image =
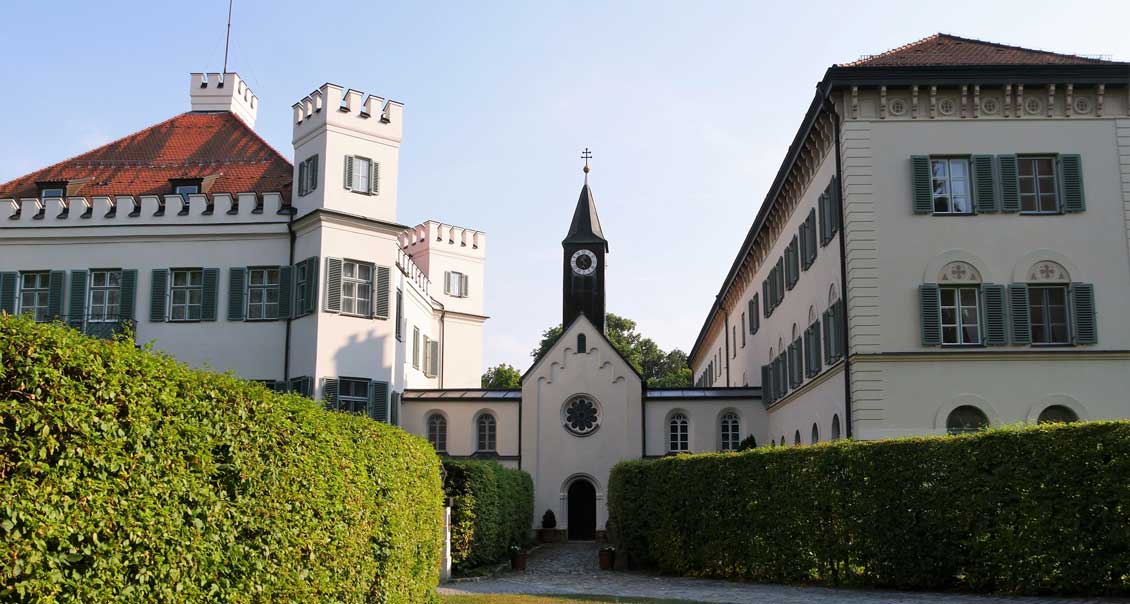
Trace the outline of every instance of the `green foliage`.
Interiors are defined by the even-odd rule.
[[[690,387],[693,379],[686,354],[677,348],[665,353],[652,339],[643,337],[636,329],[638,325],[633,321],[608,312],[605,319],[605,335],[617,350],[644,378],[649,387],[658,388],[679,388]],[[560,324],[544,330],[538,347],[530,353],[535,360],[545,354],[562,335],[563,329]]]
[[[490,368],[481,376],[481,385],[484,388],[497,389],[521,389],[521,372],[514,367],[508,364],[503,363]]]
[[[1004,429],[957,437],[916,438],[862,443],[843,441],[810,447],[762,448],[738,454],[708,454],[619,463],[611,472],[608,510],[619,549],[636,562],[679,574],[736,578],[767,582],[812,582],[908,589],[959,589],[1029,593],[1127,594],[1130,584],[1130,422],[1120,421]]]
[[[533,485],[531,477],[523,471],[506,468],[494,461],[460,460],[445,460],[443,464],[446,472],[444,488],[452,502],[451,535],[452,562],[457,572],[500,561],[508,556],[510,546],[522,546],[528,542],[533,514]]]
[[[738,447],[738,451],[745,451],[755,449],[757,446],[755,437],[751,434],[745,438],[740,442]]]
[[[357,416],[328,412],[302,396],[273,394],[262,386],[230,376],[194,370],[152,350],[137,350],[131,341],[96,341],[60,325],[37,325],[24,318],[0,315],[0,560],[0,600],[7,602],[234,602],[417,603],[433,597],[443,538],[439,460],[426,442],[395,428]]]

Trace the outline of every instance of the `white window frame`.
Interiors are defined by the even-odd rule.
[[[447,271],[445,274],[445,293],[454,297],[464,298],[468,296],[468,293],[464,287],[466,279],[466,275],[460,272],[454,271]]]
[[[689,418],[684,412],[675,412],[667,420],[668,430],[667,448],[669,453],[684,453],[690,451],[689,444]]]
[[[1053,215],[1061,213],[1062,205],[1059,190],[1058,157],[1053,156],[1022,156],[1018,158],[1018,181],[1020,185],[1019,197],[1020,201],[1020,213],[1030,215]],[[1049,193],[1041,189],[1040,179],[1050,177],[1052,182],[1052,189],[1051,193],[1054,197],[1054,208],[1049,210],[1043,209],[1041,198]],[[1044,160],[1049,161],[1051,165],[1051,175],[1040,173],[1037,168],[1038,162]],[[1036,210],[1024,210],[1024,201],[1026,197],[1034,197],[1036,205]],[[1023,185],[1024,181],[1032,181],[1033,193],[1023,193]],[[1032,174],[1028,176],[1022,174],[1025,165],[1032,167]]]
[[[247,284],[246,321],[270,320],[277,318],[279,313],[280,281],[280,267],[248,267]],[[257,278],[261,279],[260,283],[256,282]]]
[[[730,411],[722,414],[719,421],[720,435],[720,451],[736,451],[739,447],[741,438],[740,433],[741,420],[737,413]]]
[[[300,164],[300,171],[299,196],[305,196],[317,190],[318,182],[316,171],[317,153],[303,160]]]
[[[351,189],[353,192],[367,195],[372,193],[371,173],[373,160],[369,158],[360,156],[353,156],[352,176]],[[362,171],[361,166],[365,166]]]
[[[342,264],[341,289],[341,313],[345,315],[367,317],[372,315],[374,265],[357,261],[343,259]],[[368,271],[368,279],[360,277],[362,270]],[[347,289],[352,289],[352,293],[347,293]],[[351,310],[346,309],[351,306]]]
[[[176,268],[170,269],[169,288],[169,322],[196,322],[201,320],[203,307],[203,268]],[[187,284],[177,285],[177,276],[182,274],[186,276]],[[176,317],[178,308],[183,310],[183,314],[180,318]],[[178,303],[178,294],[184,294],[184,299]],[[193,280],[194,276],[196,280],[194,284]],[[195,293],[195,303],[193,300]]]
[[[1045,284],[1029,284],[1028,289],[1028,297],[1027,301],[1032,344],[1036,346],[1063,346],[1072,344],[1071,319],[1070,288],[1064,284],[1049,283]],[[1060,290],[1063,294],[1064,330],[1065,340],[1037,341],[1036,334],[1037,323],[1033,311],[1032,298],[1038,292],[1041,298],[1040,303],[1041,313],[1043,317],[1040,326],[1049,337],[1053,330],[1054,324],[1049,316],[1051,307],[1048,291],[1053,289]]]
[[[420,336],[420,331],[418,326],[413,326],[413,349],[412,364],[413,368],[418,370],[420,367],[420,345],[421,341]]]
[[[931,205],[932,213],[938,215],[970,215],[974,213],[972,170],[970,158],[966,157],[930,157],[931,171]],[[965,196],[966,210],[958,210],[953,191],[955,182],[963,183],[965,187]],[[965,177],[954,177],[952,168],[956,164],[963,165]],[[947,197],[948,209],[939,211],[937,205],[942,197]],[[945,166],[945,174],[940,177],[936,176],[935,167],[938,163]],[[945,183],[945,189],[944,193],[939,193],[937,187],[937,180]]]
[[[47,321],[50,292],[50,271],[27,271],[20,273],[17,314],[32,314],[33,320],[39,322]],[[30,293],[31,305],[26,301]],[[29,278],[32,278],[31,285],[29,288]]]
[[[121,297],[121,277],[122,271],[118,269],[91,269],[90,274],[90,285],[87,297],[87,313],[86,320],[91,323],[114,322],[119,321]]]
[[[311,265],[307,262],[303,261],[297,263],[294,267],[295,299],[294,311],[296,315],[304,314],[307,307],[307,301],[310,295],[311,287],[309,269]]]
[[[943,346],[975,346],[983,344],[983,330],[980,305],[980,287],[976,285],[959,285],[957,286],[943,286],[939,288],[940,312],[941,322],[942,342]],[[964,311],[970,309],[976,314],[973,323],[976,328],[976,338],[972,340],[966,340],[965,328],[971,326],[964,318]],[[964,304],[962,300],[965,291],[973,292],[973,305]],[[956,338],[947,338],[947,330],[956,330]],[[953,312],[953,320],[947,322],[946,317],[947,311]],[[947,294],[951,295],[953,299],[951,304],[946,303]]]

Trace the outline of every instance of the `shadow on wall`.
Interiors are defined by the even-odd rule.
[[[392,362],[395,351],[386,354],[386,344],[393,334],[379,334],[375,328],[370,328],[364,333],[356,333],[350,334],[347,341],[338,347],[333,357],[335,369],[329,377],[347,377],[368,378],[380,381],[392,381]],[[358,318],[357,321],[367,321],[368,319]]]

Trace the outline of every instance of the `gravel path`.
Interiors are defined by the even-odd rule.
[[[492,593],[613,595],[737,604],[836,604],[841,603],[908,604],[961,603],[972,604],[1041,604],[1119,602],[1130,604],[1130,600],[1050,598],[1034,598],[933,593],[857,590],[758,584],[690,578],[668,577],[635,572],[616,572],[600,571],[598,565],[598,543],[573,543],[545,545],[531,553],[526,572],[508,572],[483,581],[448,584],[440,588],[440,593],[451,594]]]

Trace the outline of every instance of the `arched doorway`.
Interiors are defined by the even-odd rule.
[[[594,540],[596,531],[596,490],[591,482],[582,478],[578,478],[569,485],[567,493],[568,535],[569,540]]]

